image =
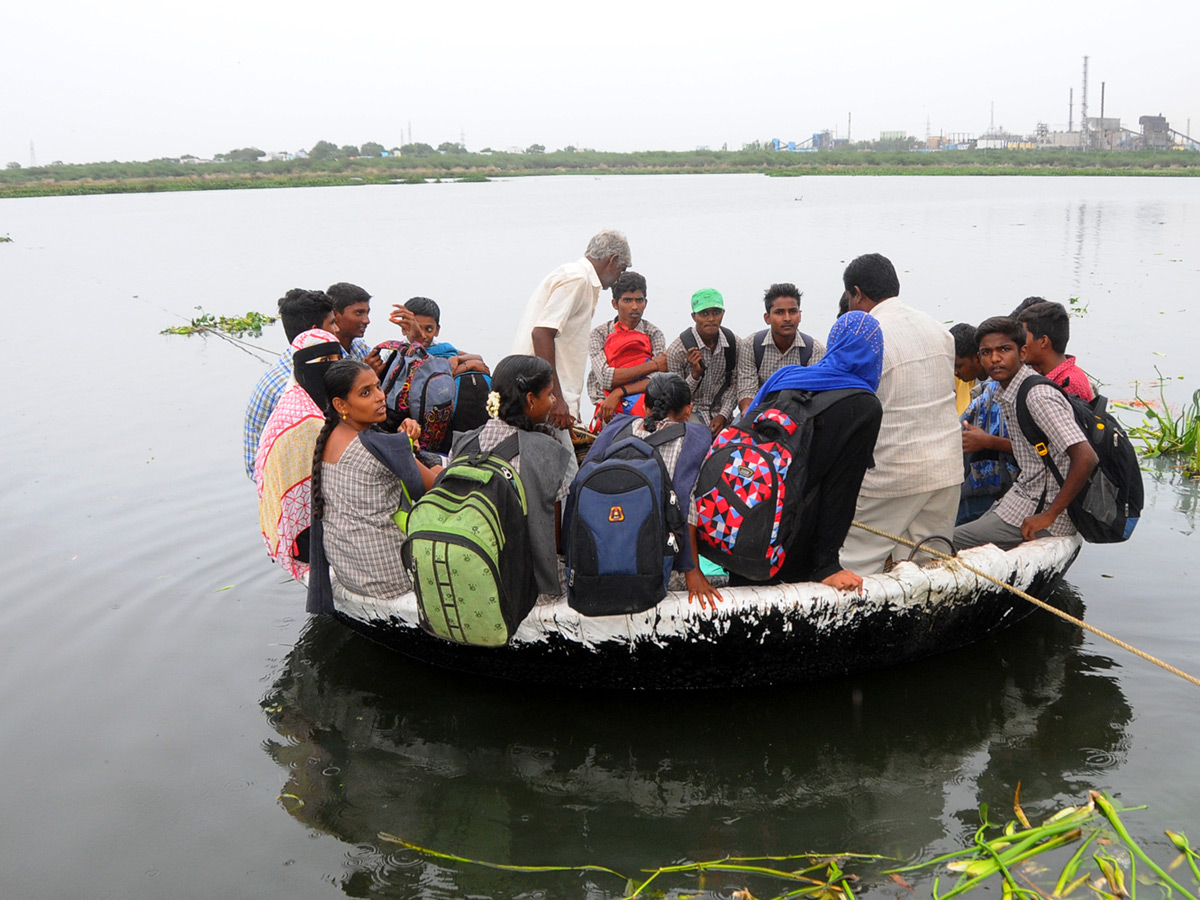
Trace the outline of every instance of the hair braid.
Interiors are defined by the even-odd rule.
[[[311,516],[314,521],[323,519],[324,504],[321,489],[323,456],[327,441],[339,421],[339,417],[331,403],[327,408],[325,422],[315,442],[312,470],[310,492]]]
[[[682,377],[676,373],[665,373],[659,372],[650,376],[645,392],[645,399],[650,410],[643,420],[643,425],[647,431],[653,433],[657,428],[659,423],[667,419],[670,415],[680,413],[692,400],[691,391]]]

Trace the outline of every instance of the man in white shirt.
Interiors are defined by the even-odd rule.
[[[854,520],[917,543],[933,536],[952,536],[963,474],[960,426],[956,414],[954,379],[954,338],[932,317],[899,301],[899,281],[891,261],[879,254],[869,254],[853,259],[844,272],[845,299],[850,310],[860,310],[874,316],[880,323],[884,340],[883,369],[877,392],[884,413],[874,452],[875,467],[867,470],[859,492]],[[896,562],[908,557],[909,547],[852,526],[839,556],[845,568],[863,575],[882,572],[890,555]]]
[[[546,276],[532,294],[518,328],[512,352],[516,354],[535,355],[547,360],[554,369],[554,393],[557,399],[548,416],[548,422],[562,431],[561,439],[570,446],[569,430],[579,416],[579,403],[583,390],[592,320],[600,291],[609,288],[631,264],[631,254],[627,239],[619,232],[605,230],[594,236],[589,242],[583,258],[560,266]]]

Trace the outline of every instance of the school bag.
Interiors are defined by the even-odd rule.
[[[490,453],[475,452],[457,456],[439,475],[432,488],[414,504],[407,517],[408,537],[402,548],[402,560],[411,575],[418,606],[420,628],[433,636],[460,644],[476,646],[504,646],[535,604],[537,589],[527,527],[528,502],[521,479],[509,461],[519,453],[518,435],[511,435]]]
[[[568,604],[582,614],[592,616],[638,613],[652,607],[665,597],[669,577],[684,537],[685,521],[669,474],[656,448],[685,434],[685,427],[677,423],[662,427],[644,439],[632,435],[632,422],[622,427],[607,450],[594,459],[585,460],[571,487],[564,516],[563,540],[566,559]]]
[[[468,371],[456,377],[456,395],[450,429],[454,433],[471,431],[486,423],[489,417],[486,409],[487,399],[491,389],[490,377],[480,372]]]
[[[449,360],[429,355],[422,345],[388,341],[379,345],[378,350],[393,350],[386,362],[381,387],[386,395],[388,414],[384,429],[395,432],[404,419],[413,418],[421,425],[421,433],[418,442],[421,449],[436,452],[444,452],[449,449],[452,419],[457,388]]]
[[[732,384],[737,362],[737,337],[730,329],[720,326],[720,330],[725,335],[726,345],[724,352],[725,360],[725,372],[722,384],[714,398],[713,407],[718,407],[721,399]],[[682,332],[679,337],[685,351],[699,346],[693,330],[689,328]],[[761,365],[761,355],[756,352],[757,362]],[[704,374],[702,365],[701,378]]]
[[[1091,404],[1076,395],[1066,393],[1057,383],[1041,375],[1031,375],[1020,384],[1015,401],[1018,424],[1023,435],[1039,455],[1060,487],[1065,480],[1049,454],[1047,436],[1034,420],[1027,406],[1027,392],[1036,384],[1049,384],[1066,397],[1077,423],[1098,457],[1098,463],[1081,491],[1068,506],[1068,515],[1082,538],[1089,543],[1113,543],[1128,540],[1138,522],[1144,501],[1144,489],[1136,452],[1120,423],[1107,410],[1107,399],[1096,393]]]
[[[770,393],[735,423],[721,430],[701,467],[694,492],[697,511],[698,548],[703,556],[732,572],[752,580],[764,581],[777,574],[785,561],[787,549],[799,523],[807,498],[803,496],[814,418],[832,404],[863,389],[842,389],[816,392],[789,390]]]

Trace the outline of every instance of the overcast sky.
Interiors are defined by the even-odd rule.
[[[1074,87],[1076,128],[1082,99],[1082,56],[1090,55],[1089,115],[1100,115],[1101,81],[1108,82],[1105,113],[1136,129],[1139,115],[1163,113],[1175,129],[1200,131],[1200,77],[1195,60],[1200,2],[1172,0],[1146,7],[1112,0],[900,3],[895,0],[689,3],[621,2],[390,2],[330,3],[223,0],[159,3],[12,0],[3,15],[4,49],[0,57],[0,160],[29,164],[32,141],[38,163],[141,160],[188,153],[203,157],[245,146],[293,151],[323,140],[356,145],[371,139],[392,147],[411,139],[434,144],[464,138],[468,149],[574,145],[605,150],[735,148],[755,139],[801,139],[826,128],[855,139],[876,139],[882,130],[982,134],[993,121],[1017,133],[1031,132],[1039,120],[1066,129],[1069,89]]]

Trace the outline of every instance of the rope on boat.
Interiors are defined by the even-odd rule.
[[[1070,623],[1096,635],[1155,665],[1156,665],[1200,688],[1199,679],[1057,608],[987,573],[955,556],[921,545],[919,549],[923,552],[940,559],[954,562],[965,569]],[[852,525],[883,538],[917,550],[919,544],[854,520]]]

